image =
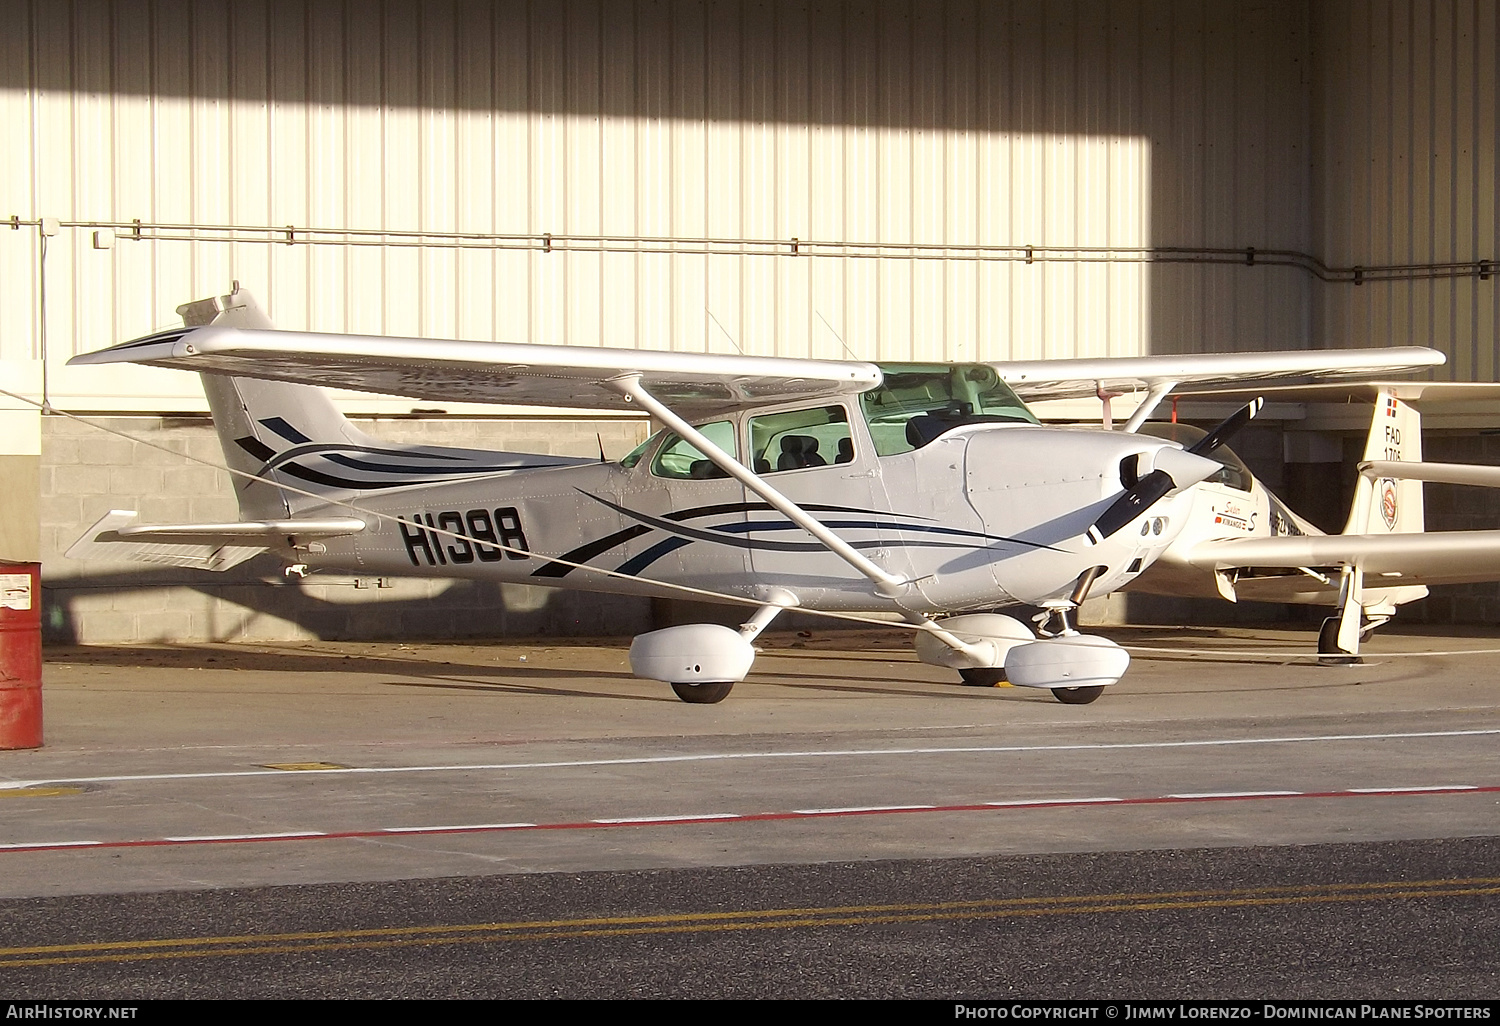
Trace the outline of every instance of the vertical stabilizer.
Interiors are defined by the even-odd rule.
[[[1357,481],[1355,496],[1345,534],[1392,534],[1421,533],[1424,529],[1423,485],[1421,481],[1389,478],[1370,479],[1362,474]],[[1396,396],[1394,387],[1382,387],[1376,397],[1371,424],[1362,460],[1417,462],[1422,460],[1420,415],[1414,407]]]
[[[202,373],[201,379],[228,467],[234,470],[266,477],[278,484],[234,475],[234,486],[241,513],[248,520],[278,519],[326,503],[301,491],[345,494],[351,490],[328,481],[290,479],[299,475],[275,468],[277,455],[290,448],[313,441],[361,446],[371,442],[337,410],[322,389],[309,385]],[[232,294],[190,302],[177,308],[188,328],[212,324],[251,329],[270,329],[274,327],[252,295],[236,287]],[[299,490],[288,492],[277,485],[283,481]]]

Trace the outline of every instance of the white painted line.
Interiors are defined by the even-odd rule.
[[[580,822],[479,824],[432,827],[396,827],[330,832],[311,831],[297,832],[184,836],[160,838],[12,843],[0,844],[0,851],[36,851],[60,848],[133,848],[175,843],[213,842],[304,841],[322,838],[368,838],[398,834],[495,831],[520,828],[569,829],[630,825],[670,825],[712,820],[765,821],[845,814],[872,814],[926,811],[943,812],[971,812],[985,807],[1005,808],[1118,803],[1132,805],[1198,798],[1207,799],[1265,798],[1285,796],[1321,797],[1387,796],[1400,793],[1437,794],[1460,792],[1500,793],[1500,786],[1441,785],[1392,788],[1363,788],[1329,792],[1245,792],[1129,798],[1101,797],[1017,800],[943,806],[925,804],[828,808],[761,813],[749,817],[729,813],[601,819]]]
[[[1265,797],[1288,796],[1295,796],[1305,792],[1278,790],[1268,790],[1266,791],[1217,792],[1173,794],[1164,796],[1168,798],[1188,800],[1195,799],[1219,799]]]
[[[1131,653],[1159,653],[1178,657],[1182,656],[1289,659],[1327,659],[1329,654],[1300,650],[1221,649],[1171,648],[1125,645],[1121,648]],[[1427,650],[1412,652],[1394,652],[1390,651],[1374,652],[1367,650],[1359,654],[1369,659],[1440,657],[1500,654],[1499,648],[1464,650]],[[1366,665],[1381,665],[1377,661]]]
[[[797,815],[822,815],[850,813],[890,812],[927,810],[936,809],[935,805],[879,805],[875,806],[866,806],[792,810]]]
[[[1430,784],[1430,786],[1408,787],[1349,787],[1349,792],[1358,795],[1391,795],[1394,793],[1420,793],[1426,790],[1479,790],[1479,784]]]
[[[742,814],[726,813],[716,813],[712,814],[690,814],[594,819],[589,822],[607,825],[665,823],[684,821],[713,820],[735,820],[743,818]]]
[[[803,750],[780,752],[738,752],[521,763],[357,767],[301,773],[278,770],[262,770],[40,778],[0,783],[1,788],[19,788],[58,784],[117,783],[209,779],[225,779],[273,776],[299,785],[336,776],[417,773],[511,772],[515,771],[752,760],[866,758],[959,754],[1017,754],[1086,751],[1162,750],[1183,748],[1469,737],[1500,735],[1500,728],[1462,730],[1343,735],[1284,736],[1261,738],[1234,738],[1160,742],[992,746],[961,746],[881,749]]]
[[[290,831],[286,832],[252,833],[215,835],[168,836],[162,839],[167,841],[180,842],[211,841],[226,841],[313,837],[326,836],[326,831]]]
[[[472,824],[437,826],[410,826],[381,828],[387,833],[418,833],[441,832],[480,831],[532,828],[538,824],[521,822],[512,822],[508,823]]]
[[[1053,798],[998,801],[984,802],[984,805],[1000,808],[1007,807],[1025,807],[1030,806],[1096,804],[1121,802],[1125,799],[1110,797],[1090,797],[1088,798]]]
[[[33,842],[23,843],[8,843],[0,844],[0,849],[30,849],[68,847],[84,847],[101,845],[106,842],[92,840],[78,841]]]

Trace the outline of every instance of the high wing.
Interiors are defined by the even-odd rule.
[[[1378,349],[1276,351],[1272,352],[1074,359],[992,363],[993,367],[1014,391],[1025,400],[1048,400],[1093,396],[1101,389],[1120,392],[1161,389],[1184,393],[1231,383],[1245,385],[1301,378],[1358,377],[1368,378],[1405,370],[1412,370],[1442,365],[1446,358],[1436,350],[1420,347],[1393,347]]]
[[[863,391],[880,383],[880,369],[871,363],[567,346],[474,342],[246,329],[215,325],[171,330],[74,358],[70,364],[89,365],[129,362],[196,371],[277,380],[434,400],[612,410],[629,409],[630,400],[604,382],[637,376],[642,386],[686,418],[774,402],[827,397]]]
[[[629,407],[618,389],[602,386],[609,380],[638,375],[643,388],[687,418],[765,404],[862,392],[881,383],[881,371],[874,363],[588,347],[457,341],[251,329],[214,325],[170,330],[71,359],[71,365],[93,365],[128,362],[196,371],[287,381],[432,400],[617,410]],[[1418,347],[1000,362],[990,364],[1024,400],[1090,397],[1099,389],[1190,392],[1203,387],[1312,378],[1372,376],[1441,365],[1443,354]]]

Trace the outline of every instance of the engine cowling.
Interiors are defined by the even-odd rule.
[[[629,654],[631,669],[636,676],[676,684],[729,683],[742,681],[754,663],[755,652],[750,643],[734,629],[716,624],[689,624],[662,629],[637,636],[632,643]]]

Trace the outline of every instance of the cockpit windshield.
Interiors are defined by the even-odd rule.
[[[635,467],[644,455],[648,453],[665,434],[665,430],[660,430],[652,434],[618,462],[622,468],[629,469]]]
[[[998,375],[994,368],[984,364],[956,365],[882,364],[883,383],[861,396],[861,405],[878,455],[884,456],[907,452],[923,446],[951,428],[965,424],[1008,422],[1038,424],[1036,417]]]

